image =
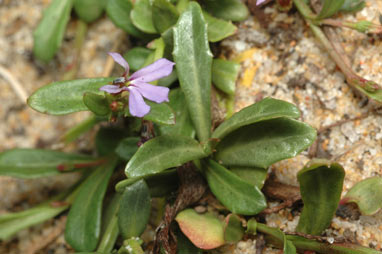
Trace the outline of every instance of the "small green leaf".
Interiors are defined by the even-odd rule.
[[[122,139],[126,137],[127,135],[126,130],[120,128],[112,127],[102,127],[104,128],[100,128],[96,135],[95,140],[95,142],[96,150],[99,156],[104,156],[113,153],[118,146]]]
[[[65,239],[76,251],[93,251],[97,246],[99,240],[101,228],[102,204],[108,183],[117,161],[114,157],[103,165],[98,167],[85,181],[80,188],[69,212],[65,230]]]
[[[331,0],[323,0],[323,5],[321,11],[318,15],[317,17],[318,19],[322,19],[330,17],[337,13],[343,5],[345,1],[346,0],[337,0],[335,1]]]
[[[43,12],[43,17],[33,34],[34,42],[33,51],[35,56],[39,59],[46,62],[50,61],[54,56],[58,49],[60,48],[62,40],[64,36],[65,30],[70,17],[70,12],[73,4],[73,0],[61,1],[63,0],[53,0],[47,9]]]
[[[300,115],[298,108],[294,105],[285,101],[275,99],[271,98],[266,98],[258,102],[247,107],[234,114],[232,117],[225,121],[213,132],[212,136],[213,138],[222,139],[228,134],[241,127],[262,121],[282,117],[298,118]]]
[[[340,7],[340,11],[345,12],[356,12],[362,10],[365,6],[366,5],[364,0],[345,0],[341,8]]]
[[[207,25],[204,19],[200,6],[195,2],[191,2],[186,11],[182,13],[174,30],[174,49],[173,53],[176,64],[177,72],[181,88],[185,95],[192,121],[195,128],[198,139],[202,142],[206,141],[210,138],[211,126],[210,96],[211,94],[211,75],[212,55],[209,48],[207,33]]]
[[[354,185],[348,192],[343,199],[342,202],[347,202],[345,203],[353,202],[357,204],[362,214],[367,215],[372,215],[382,208],[382,177],[372,177],[361,181]]]
[[[132,22],[136,27],[142,31],[151,34],[153,34],[157,33],[153,23],[152,12],[152,7],[150,3],[150,0],[136,0],[132,11],[131,12],[130,17]]]
[[[286,254],[296,254],[296,248],[293,243],[292,241],[288,240],[287,239],[285,233],[284,236],[284,240],[283,253]]]
[[[138,143],[140,140],[140,138],[138,137],[129,137],[120,141],[120,142],[116,148],[115,151],[118,156],[123,159],[127,161],[131,159],[131,157],[135,154],[138,149]]]
[[[209,213],[204,214],[200,214],[196,213],[193,209],[187,209],[182,211],[177,215],[175,219],[178,223],[181,230],[196,247],[207,250],[217,248],[225,243],[224,239],[224,235],[223,224],[218,218],[213,215]]]
[[[55,115],[61,115],[88,110],[83,101],[83,95],[87,92],[91,92],[99,94],[103,94],[105,92],[99,91],[99,88],[108,83],[113,81],[113,78],[93,78],[91,79],[83,79],[68,81],[60,81],[49,84],[40,88],[29,97],[27,102],[29,106],[39,112]]]
[[[93,22],[97,19],[102,15],[106,5],[107,1],[101,0],[74,0],[74,4],[73,6],[76,13],[79,17],[82,20],[87,23]]]
[[[184,93],[179,89],[171,89],[169,96],[169,106],[175,111],[175,115],[176,121],[175,125],[160,125],[159,128],[160,132],[163,136],[165,134],[180,135],[190,137],[195,137],[195,131],[193,127],[191,119],[189,114],[187,105],[184,103],[185,99]]]
[[[172,125],[175,124],[175,115],[171,107],[166,103],[156,103],[151,101],[145,100],[146,104],[150,106],[150,112],[146,115],[143,118],[143,119],[154,122],[160,124],[168,125]],[[126,107],[125,112],[125,116],[131,116],[128,107]]]
[[[116,26],[120,28],[126,32],[130,35],[141,38],[145,37],[145,34],[143,33],[134,26],[131,20],[130,15],[131,11],[133,7],[131,0],[108,0],[107,2],[106,11],[108,16]]]
[[[215,86],[225,93],[230,95],[234,95],[235,91],[235,86],[237,78],[239,73],[240,67],[240,65],[235,62],[221,59],[214,59],[212,66],[212,81]]]
[[[247,221],[247,227],[246,232],[247,234],[251,234],[256,235],[257,233],[257,222],[255,218],[252,218]]]
[[[142,234],[145,229],[149,219],[151,207],[151,199],[149,190],[144,180],[140,180],[132,185],[128,186],[123,193],[118,214],[118,223],[120,231],[125,240],[126,239],[132,237],[138,237]]]
[[[93,163],[96,159],[89,156],[74,154],[70,154],[52,150],[32,149],[15,149],[7,151],[0,154],[0,175],[4,175],[22,178],[36,178],[54,175],[56,175],[60,173],[59,169],[69,170],[79,164]]]
[[[218,200],[233,213],[245,215],[254,215],[263,210],[266,206],[266,201],[264,195],[257,187],[246,182],[236,175],[219,164],[212,160],[209,160],[205,168],[206,179],[211,190]]]
[[[153,50],[147,48],[141,47],[135,47],[131,49],[124,54],[124,57],[129,64],[130,70],[132,71],[136,71],[144,66],[144,64],[147,58],[153,51]]]
[[[212,16],[206,12],[203,12],[203,15],[208,25],[208,38],[210,42],[217,42],[232,35],[237,31],[237,27],[236,26],[232,24],[232,22],[216,18]]]
[[[156,29],[159,33],[163,33],[164,32],[169,28],[176,24],[177,20],[178,20],[179,14],[175,6],[166,0],[154,0],[153,2],[152,11],[153,23]]]
[[[83,96],[83,101],[87,108],[96,115],[99,116],[105,116],[111,113],[111,109],[110,109],[108,101],[104,95],[97,94],[90,92],[86,92]]]
[[[307,234],[319,235],[329,226],[338,206],[341,195],[345,172],[341,165],[324,160],[313,160],[299,172],[297,176],[300,184],[300,191],[304,205],[296,231]]]
[[[215,17],[227,20],[236,21],[242,21],[246,19],[248,17],[249,13],[248,9],[245,4],[244,4],[239,0],[203,0],[202,2],[205,7],[205,9]]]
[[[240,217],[234,214],[229,214],[226,218],[225,222],[224,233],[224,238],[227,243],[236,243],[241,240],[244,234],[244,229],[241,222]]]
[[[226,136],[216,147],[217,151],[215,155],[216,160],[227,166],[257,167],[266,168],[274,163],[284,159],[293,157],[310,146],[314,141],[316,137],[316,132],[311,126],[293,119],[281,117],[274,119],[268,120],[245,126],[240,128]]]
[[[142,145],[128,163],[125,168],[125,172],[128,177],[139,177],[148,175],[158,173],[166,169],[179,166],[186,162],[207,156],[204,151],[201,145],[196,141],[194,139],[183,136],[169,135],[164,135],[151,139]]]
[[[229,170],[238,176],[243,180],[255,186],[256,186],[260,189],[262,188],[266,179],[267,173],[267,169],[262,168],[248,167],[234,167]]]

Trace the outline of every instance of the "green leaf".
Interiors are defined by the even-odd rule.
[[[147,58],[153,51],[153,50],[147,48],[141,47],[135,47],[131,49],[124,54],[124,57],[129,64],[130,70],[132,71],[136,71],[144,66],[144,64]]]
[[[47,9],[43,12],[43,17],[33,34],[34,43],[33,50],[35,56],[39,59],[46,62],[50,61],[54,56],[58,49],[60,48],[63,37],[64,37],[65,29],[70,17],[70,13],[72,6],[73,0],[61,1],[63,0],[53,0]]]
[[[267,169],[262,168],[248,167],[234,167],[229,170],[238,176],[243,180],[255,186],[256,186],[260,189],[262,188],[266,179],[267,173]]]
[[[300,115],[298,108],[294,105],[285,101],[275,99],[271,98],[266,98],[262,100],[243,109],[236,113],[230,118],[222,123],[212,134],[212,138],[223,139],[225,136],[241,127],[263,121],[276,118],[283,117],[298,118]]]
[[[224,233],[224,238],[227,243],[236,243],[241,240],[244,234],[244,230],[240,217],[234,214],[229,214],[226,218],[225,222]]]
[[[222,140],[216,147],[217,151],[215,155],[216,160],[227,166],[257,167],[266,168],[274,163],[284,159],[293,157],[310,146],[314,141],[316,137],[316,132],[311,126],[293,119],[282,117],[256,123],[242,127],[231,133]]]
[[[159,33],[163,33],[164,32],[169,28],[176,24],[177,20],[178,20],[179,14],[175,6],[166,0],[154,0],[153,2],[152,9],[152,13],[153,23],[156,29]]]
[[[132,11],[131,12],[130,17],[133,24],[139,29],[144,32],[151,34],[156,34],[157,32],[155,28],[153,23],[152,12],[152,7],[150,3],[150,0],[136,0]]]
[[[372,215],[382,208],[382,177],[372,177],[361,181],[357,183],[350,189],[341,202],[347,203],[352,202],[357,204],[362,214],[367,215]]]
[[[97,94],[90,92],[86,92],[83,96],[83,101],[87,108],[96,115],[99,116],[105,116],[111,113],[111,109],[110,109],[108,101],[104,95]]]
[[[159,128],[160,132],[163,136],[165,134],[180,135],[185,136],[193,138],[195,135],[195,131],[193,127],[191,119],[189,114],[187,105],[184,103],[185,99],[184,93],[179,89],[171,89],[169,96],[169,105],[175,112],[175,117],[176,121],[175,125],[160,125]]]
[[[213,160],[209,160],[207,165],[205,165],[205,173],[208,184],[212,192],[223,205],[229,210],[234,213],[244,215],[254,215],[263,210],[266,206],[266,200],[263,194],[258,187],[248,183]]]
[[[296,231],[307,234],[319,235],[329,226],[338,206],[341,195],[345,172],[341,165],[324,160],[313,160],[299,172],[297,176],[300,184],[300,191],[304,205]]]
[[[76,167],[76,165],[82,164],[93,163],[96,159],[89,156],[74,154],[70,154],[52,150],[32,149],[12,149],[4,152],[0,154],[0,175],[4,175],[22,178],[36,178],[54,175],[56,175],[60,173],[59,169],[69,170]]]
[[[117,160],[114,158],[110,158],[108,162],[96,169],[85,181],[80,188],[69,212],[65,230],[65,239],[76,251],[93,251],[97,246],[99,240],[101,228],[102,204],[103,200],[109,180],[114,170]]]
[[[66,205],[57,207],[53,207],[48,203],[43,205],[42,205],[20,212],[10,214],[6,214],[0,215],[0,240],[6,241],[13,237],[15,234],[21,230],[43,222],[47,220],[56,216],[67,209],[68,209],[69,205]]]
[[[294,246],[292,241],[288,240],[287,239],[285,233],[284,236],[284,240],[283,253],[286,254],[296,254],[296,247]]]
[[[255,218],[252,218],[247,221],[247,227],[246,232],[247,234],[251,234],[256,235],[257,233],[257,222]]]
[[[177,244],[177,254],[203,254],[202,250],[193,245],[191,241],[180,231],[180,230],[176,232]]]
[[[335,0],[337,1],[329,0],[323,0],[323,5],[320,13],[318,14],[317,19],[322,19],[330,17],[337,13],[343,5],[345,1],[346,0]]]
[[[91,92],[99,94],[103,94],[105,92],[99,91],[99,88],[108,83],[113,81],[113,78],[93,78],[91,79],[83,79],[68,81],[60,81],[49,84],[40,88],[29,97],[27,102],[29,106],[39,112],[54,115],[61,115],[88,110],[83,101],[83,95],[87,92]]]
[[[104,156],[113,153],[118,146],[122,139],[126,137],[127,133],[125,129],[123,129],[115,127],[102,127],[104,128],[100,128],[96,135],[95,140],[95,142],[96,150],[99,156]]]
[[[151,139],[142,145],[128,163],[125,168],[125,172],[128,177],[139,177],[158,173],[166,169],[179,166],[186,162],[207,156],[202,147],[198,142],[193,139],[184,136],[170,135],[164,135]]]
[[[345,0],[341,8],[340,7],[340,11],[345,12],[356,12],[362,10],[365,6],[366,5],[364,1],[365,0]]]
[[[214,16],[222,19],[236,21],[241,21],[245,20],[248,16],[249,12],[245,4],[244,4],[239,0],[203,0],[202,2],[205,7],[206,10]]]
[[[207,23],[208,27],[208,38],[210,42],[217,42],[232,35],[237,32],[237,28],[236,26],[232,24],[232,22],[216,18],[212,16],[206,12],[203,12],[203,15]]]
[[[146,104],[150,106],[150,108],[151,108],[149,113],[143,117],[143,119],[154,122],[159,124],[170,125],[176,124],[175,123],[175,115],[171,107],[166,103],[156,103],[151,101],[145,100]],[[131,116],[131,115],[127,106],[125,109],[124,115],[127,116]]]
[[[234,95],[235,91],[235,86],[237,78],[239,73],[240,67],[240,65],[235,62],[221,59],[214,59],[212,66],[212,81],[215,86],[219,89],[227,94],[232,95]]]
[[[118,214],[118,223],[120,231],[125,240],[126,239],[132,237],[137,237],[141,235],[145,229],[149,219],[151,207],[151,199],[149,190],[144,180],[140,180],[132,185],[127,187],[124,192],[122,197]]]
[[[187,209],[182,211],[177,215],[175,219],[178,223],[181,230],[196,247],[207,250],[217,248],[225,243],[224,239],[224,235],[223,224],[219,219],[212,214],[209,213],[201,214],[196,213],[193,209]]]
[[[93,22],[97,19],[102,15],[106,5],[107,1],[101,0],[74,0],[74,4],[73,6],[76,13],[79,17],[79,18],[87,23]]]
[[[173,53],[176,64],[177,72],[181,87],[185,95],[190,114],[199,140],[204,143],[210,138],[211,126],[210,95],[211,97],[211,75],[212,55],[209,48],[207,33],[207,26],[202,14],[200,6],[195,2],[191,2],[185,12],[183,12],[174,29],[174,49]]]
[[[131,20],[130,15],[131,11],[133,7],[131,0],[108,0],[107,2],[106,11],[108,16],[115,25],[120,28],[126,32],[130,35],[141,38],[145,37],[145,34],[143,33],[134,26]]]
[[[120,142],[116,148],[115,151],[118,156],[123,159],[127,161],[131,159],[131,157],[135,154],[138,149],[138,143],[140,140],[140,138],[138,137],[129,137],[120,141]]]

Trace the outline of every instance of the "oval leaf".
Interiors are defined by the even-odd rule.
[[[65,32],[66,26],[69,20],[73,0],[61,1],[63,0],[53,0],[49,7],[44,11],[42,20],[41,21],[36,29],[33,34],[34,43],[33,50],[35,56],[39,59],[46,62],[50,61],[58,50],[60,46]]]
[[[205,168],[206,177],[209,186],[212,192],[222,204],[232,212],[237,214],[248,215],[254,215],[263,210],[266,206],[266,200],[262,192],[255,186],[246,182],[239,177],[222,166],[213,160],[209,160],[209,161]]]
[[[300,184],[300,189],[301,195],[304,205],[296,231],[307,234],[319,235],[329,226],[338,206],[341,194],[345,172],[341,165],[323,160],[313,160],[299,172],[297,176]]]
[[[95,162],[95,159],[89,156],[74,154],[70,154],[57,151],[37,149],[15,149],[7,151],[0,154],[0,175],[4,175],[22,178],[36,178],[60,174],[60,170],[69,170],[76,167],[76,166],[88,164],[90,165]]]
[[[84,104],[86,105],[88,109],[96,115],[99,116],[104,116],[108,115],[111,111],[108,101],[104,95],[101,95],[90,92],[88,92],[84,94],[83,99]]]
[[[335,14],[340,10],[343,5],[345,1],[346,0],[335,0],[337,1],[329,0],[324,0],[323,3],[323,5],[321,11],[317,17],[318,19],[322,19],[327,18],[334,15]]]
[[[224,165],[229,166],[257,167],[266,168],[276,162],[284,159],[293,157],[310,146],[316,138],[316,132],[311,126],[293,119],[287,118],[277,118],[242,127],[231,133],[220,142],[216,148],[216,159]]]
[[[212,81],[215,86],[219,89],[225,93],[230,95],[234,95],[235,91],[235,88],[236,80],[238,76],[240,68],[240,65],[235,62],[221,59],[214,59],[212,66]]]
[[[235,243],[241,240],[245,232],[240,217],[234,214],[231,214],[226,217],[224,231],[224,238],[227,243]]]
[[[49,84],[40,88],[31,95],[28,99],[28,105],[39,112],[55,115],[62,115],[80,111],[88,110],[83,101],[83,95],[87,92],[92,92],[97,94],[101,94],[105,93],[99,90],[100,87],[108,83],[113,81],[113,78],[95,78],[91,79],[83,79],[68,81],[60,81]]]
[[[134,155],[126,166],[125,172],[128,177],[139,177],[148,175],[158,173],[166,169],[179,166],[186,162],[207,156],[204,151],[201,145],[196,141],[194,139],[182,136],[171,135],[164,135],[152,139],[143,144]]]
[[[150,34],[154,34],[157,33],[153,23],[152,12],[152,8],[150,2],[150,0],[136,0],[133,9],[131,12],[130,17],[132,22],[136,27],[142,31]]]
[[[249,12],[245,4],[244,4],[239,0],[203,0],[202,2],[205,7],[206,10],[214,16],[220,18],[227,20],[237,21],[241,21],[245,20],[248,16]]]
[[[104,9],[105,9],[106,1],[102,0],[75,0],[74,3],[74,9],[79,18],[85,22],[89,23],[94,21],[100,17],[103,13]]]
[[[129,64],[130,70],[132,71],[136,71],[144,66],[145,62],[147,58],[153,51],[153,50],[147,48],[141,47],[135,47],[133,48],[124,54],[124,57]]]
[[[216,248],[224,244],[224,237],[223,224],[218,218],[213,215],[208,213],[204,214],[200,214],[196,213],[193,209],[186,209],[181,212],[177,215],[175,219],[178,223],[181,230],[196,247],[207,250]]]
[[[143,118],[143,119],[154,122],[160,124],[168,125],[172,125],[175,124],[175,115],[171,107],[166,103],[156,103],[151,101],[145,100],[146,104],[150,106],[150,112],[146,115]],[[125,112],[125,116],[131,116],[128,107],[126,107]]]
[[[116,148],[115,151],[118,156],[123,159],[127,161],[131,159],[131,157],[135,154],[138,149],[138,143],[140,140],[140,138],[138,137],[129,137],[120,141],[120,142]]]
[[[234,34],[237,30],[236,26],[231,23],[233,22],[222,20],[223,19],[218,19],[212,16],[206,12],[203,12],[203,15],[208,25],[208,38],[210,42],[217,42]]]
[[[85,181],[80,188],[69,212],[65,230],[65,239],[76,251],[93,251],[97,246],[100,235],[101,227],[102,205],[103,200],[109,180],[111,176],[117,161],[116,159],[110,159],[107,163],[97,168]]]
[[[260,189],[262,188],[266,179],[267,173],[267,169],[262,168],[246,167],[234,167],[229,169],[232,172],[238,176],[243,180],[255,186],[256,186]]]
[[[179,19],[177,24],[174,29],[174,49],[173,53],[176,64],[177,72],[181,88],[185,95],[190,114],[199,140],[202,142],[206,141],[210,138],[211,124],[210,95],[211,97],[211,75],[212,55],[209,48],[207,33],[207,26],[200,7],[196,2],[191,2],[186,10]]]
[[[271,98],[266,98],[258,102],[247,107],[232,115],[232,117],[225,121],[213,132],[212,136],[213,138],[222,139],[227,135],[233,131],[243,126],[275,118],[283,117],[298,118],[300,115],[298,108],[294,105],[285,101],[275,99]]]
[[[354,185],[345,196],[342,201],[347,203],[352,202],[356,203],[363,215],[371,215],[376,213],[382,206],[382,177],[372,177],[361,181]]]
[[[122,235],[125,239],[133,237],[138,237],[142,234],[145,229],[149,219],[151,207],[151,201],[150,192],[144,180],[141,180],[127,187],[124,192],[121,200],[118,215],[118,221],[119,229]]]
[[[172,27],[177,22],[179,15],[179,14],[175,6],[166,0],[154,0],[153,3],[152,9],[153,21],[155,27],[158,32],[161,33],[165,32],[168,28]]]

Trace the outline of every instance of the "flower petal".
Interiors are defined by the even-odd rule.
[[[128,73],[129,71],[129,66],[127,62],[119,53],[113,52],[109,52],[108,54],[113,58],[115,62],[116,62],[120,65],[125,69],[125,73]]]
[[[259,5],[266,1],[267,0],[257,0],[256,6],[257,5]]]
[[[142,96],[149,100],[153,101],[157,103],[161,103],[165,101],[169,101],[168,97],[169,91],[170,89],[166,87],[160,86],[156,86],[149,84],[141,82],[135,81],[135,82],[132,86],[136,87],[136,88],[140,93]]]
[[[105,85],[101,87],[100,86],[99,90],[104,91],[108,93],[113,94],[121,92],[123,90],[127,90],[116,85]]]
[[[174,63],[164,58],[161,58],[153,63],[137,71],[131,75],[130,79],[131,81],[136,80],[142,82],[150,82],[167,76],[170,75],[173,69]]]
[[[129,98],[129,111],[132,116],[141,117],[142,117],[149,113],[150,109],[150,105],[149,107],[144,101],[142,96],[136,88],[131,86],[127,89],[130,91]]]

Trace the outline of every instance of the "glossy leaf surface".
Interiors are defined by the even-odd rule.
[[[244,234],[244,229],[241,222],[240,217],[234,214],[231,214],[226,217],[224,231],[224,238],[227,243],[236,243],[243,239],[242,238]]]
[[[346,0],[337,0],[335,1],[331,0],[323,0],[323,5],[321,11],[318,15],[317,17],[318,19],[322,19],[330,17],[337,13],[343,5],[345,1]]]
[[[239,177],[222,166],[213,160],[209,160],[207,165],[205,165],[205,172],[209,187],[218,200],[233,213],[244,215],[254,215],[263,210],[266,206],[266,199],[262,192],[255,186],[246,182]]]
[[[34,43],[33,48],[34,55],[39,59],[46,62],[50,61],[54,56],[58,49],[60,48],[66,28],[68,22],[70,17],[70,13],[73,2],[73,0],[61,1],[63,0],[53,0],[47,9],[43,12],[43,17],[33,34]]]
[[[266,179],[267,173],[268,170],[263,168],[245,167],[234,167],[229,169],[232,172],[238,176],[243,180],[253,185],[258,187],[260,189],[262,188]]]
[[[341,165],[324,160],[313,160],[298,173],[297,177],[300,184],[300,191],[304,205],[296,231],[307,234],[319,235],[329,226],[338,206],[341,195],[345,172]]]
[[[178,223],[181,230],[196,247],[207,250],[216,248],[224,244],[224,236],[223,223],[218,218],[213,215],[208,213],[202,214],[198,214],[192,209],[187,209],[182,211],[177,215],[175,219]]]
[[[105,116],[112,112],[110,108],[107,100],[105,96],[103,95],[97,94],[90,92],[88,92],[84,94],[83,99],[84,104],[86,105],[88,109],[96,115],[99,116]]]
[[[283,117],[260,122],[239,128],[227,136],[217,145],[215,158],[224,165],[229,166],[255,167],[266,168],[276,162],[284,159],[293,157],[310,146],[314,141],[316,137],[316,132],[311,126],[293,119]]]
[[[39,112],[55,115],[62,115],[81,111],[88,110],[83,101],[83,95],[87,92],[91,92],[101,94],[105,93],[99,90],[100,87],[108,83],[113,81],[113,78],[93,78],[91,79],[83,79],[68,81],[60,81],[49,84],[40,88],[31,95],[28,99],[28,105]]]
[[[342,202],[347,202],[345,203],[353,202],[357,204],[362,214],[366,215],[370,215],[374,214],[381,209],[382,205],[382,177],[372,177],[361,181],[355,184],[348,192],[343,199]]]
[[[150,0],[136,0],[135,3],[130,15],[132,22],[136,27],[142,31],[150,34],[154,34],[157,33],[153,23],[152,12],[152,8],[150,2]]]
[[[215,59],[213,60],[212,69],[212,81],[215,86],[219,89],[225,93],[230,95],[234,95],[236,82],[239,73],[240,67],[240,65],[235,62],[221,59]]]
[[[160,125],[159,128],[160,132],[163,136],[165,134],[180,135],[190,137],[195,137],[195,131],[193,127],[191,119],[189,114],[187,104],[183,102],[185,102],[185,97],[183,92],[179,89],[171,89],[169,96],[169,105],[175,112],[175,117],[176,121],[175,125]]]
[[[130,15],[131,11],[133,7],[131,0],[108,0],[107,2],[106,11],[108,16],[116,26],[120,28],[129,34],[140,38],[145,36],[145,34],[143,33],[134,26],[131,20]]]
[[[135,47],[131,49],[124,54],[124,57],[129,64],[130,70],[132,71],[136,71],[144,66],[144,64],[147,58],[153,50],[143,47]]]
[[[298,118],[300,115],[298,108],[294,105],[285,101],[275,99],[271,98],[266,98],[258,102],[247,107],[232,115],[232,117],[225,121],[213,132],[212,136],[213,138],[222,139],[227,135],[237,129],[244,126],[266,120],[282,117]]]
[[[186,10],[180,17],[174,29],[174,51],[173,53],[176,64],[177,72],[182,90],[184,92],[191,117],[198,138],[201,142],[206,141],[210,138],[211,120],[210,102],[211,90],[211,75],[212,55],[209,48],[207,33],[207,26],[200,7],[196,2],[191,2]]]
[[[176,124],[175,123],[175,116],[174,112],[170,106],[166,103],[156,103],[151,101],[145,100],[146,104],[150,106],[150,112],[142,118],[159,124],[170,125]],[[127,106],[125,112],[125,116],[131,116],[131,115]]]
[[[79,17],[79,18],[85,22],[89,23],[94,21],[97,19],[102,15],[106,5],[107,1],[101,0],[74,0],[74,2],[73,7],[76,13]]]
[[[80,188],[69,212],[65,230],[65,239],[76,251],[93,251],[97,246],[99,240],[101,228],[102,205],[107,186],[117,161],[116,159],[109,159],[109,161],[103,165],[98,167],[85,181]]]
[[[36,178],[60,174],[59,169],[64,169],[69,170],[80,164],[93,163],[96,159],[89,156],[74,154],[70,154],[52,150],[32,149],[15,149],[7,151],[0,154],[0,175],[4,175],[22,178]]]
[[[226,20],[237,21],[241,21],[245,20],[248,16],[249,12],[246,6],[241,1],[237,0],[203,0],[202,2],[205,7],[207,11],[216,17],[221,18]]]
[[[208,40],[211,42],[217,42],[234,34],[237,30],[236,26],[232,24],[232,22],[216,18],[206,12],[203,12],[203,15],[208,25]]]
[[[177,20],[178,20],[179,14],[175,6],[166,0],[154,0],[153,2],[152,11],[153,23],[156,29],[159,33],[163,33],[164,32],[171,27],[176,24]]]
[[[128,177],[138,177],[158,173],[166,169],[179,166],[186,162],[207,156],[204,151],[201,145],[196,141],[194,139],[183,136],[169,135],[164,135],[152,139],[143,144],[134,155],[126,166],[125,172]]]
[[[144,180],[140,180],[132,185],[128,186],[123,193],[119,209],[118,216],[118,221],[119,229],[122,235],[125,239],[133,237],[138,237],[142,234],[145,229],[149,219],[151,207],[151,199],[149,190]]]

